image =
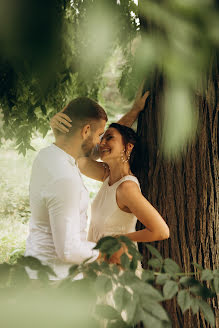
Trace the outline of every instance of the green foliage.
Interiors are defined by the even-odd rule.
[[[25,247],[25,241],[27,234],[28,228],[27,224],[30,214],[28,191],[28,181],[29,170],[27,167],[21,160],[22,156],[20,156],[14,151],[6,149],[1,149],[0,154],[0,173],[1,177],[0,190],[1,195],[0,202],[0,263],[3,262],[15,263],[17,259],[24,253]],[[4,147],[6,147],[5,143]]]
[[[30,143],[33,131],[38,130],[44,137],[49,129],[48,123],[50,116],[64,107],[68,101],[78,95],[87,95],[97,100],[98,89],[101,83],[102,75],[106,62],[113,53],[118,44],[126,44],[137,27],[129,11],[134,9],[133,1],[126,1],[119,4],[115,1],[102,0],[88,1],[58,1],[50,2],[44,4],[35,1],[27,4],[24,12],[23,1],[17,7],[16,25],[13,11],[10,12],[7,4],[1,5],[2,13],[7,12],[4,30],[0,30],[3,40],[3,46],[0,52],[0,77],[1,81],[0,104],[4,117],[4,123],[0,137],[16,140],[18,151],[25,155],[27,149],[31,149]]]
[[[195,107],[195,96],[197,93],[205,97],[207,82],[207,73],[211,69],[209,63],[213,63],[213,58],[219,47],[218,29],[217,22],[219,18],[218,6],[215,1],[180,1],[176,0],[170,1],[164,1],[144,0],[139,3],[140,30],[142,38],[137,44],[135,56],[128,56],[128,63],[125,63],[122,78],[120,82],[121,88],[126,92],[127,96],[133,96],[133,85],[137,84],[139,80],[146,78],[145,88],[150,90],[151,94],[154,99],[162,97],[160,105],[164,104],[162,116],[163,128],[162,126],[163,133],[160,142],[163,147],[164,153],[169,156],[182,150],[183,146],[196,134],[198,117]],[[164,89],[157,86],[157,73],[161,73]]]
[[[70,298],[71,302],[80,304],[84,309],[77,314],[79,327],[88,317],[96,328],[100,323],[110,327],[130,327],[142,321],[147,328],[158,327],[162,328],[171,327],[171,322],[168,314],[162,306],[162,302],[176,297],[179,306],[183,313],[191,308],[195,315],[199,310],[203,312],[205,319],[214,328],[215,320],[213,311],[206,301],[206,297],[211,298],[216,296],[214,289],[208,289],[208,295],[195,295],[193,287],[208,288],[195,278],[193,273],[188,274],[182,273],[177,264],[169,259],[163,259],[159,253],[150,245],[146,245],[152,254],[158,257],[162,266],[159,271],[143,270],[141,275],[131,265],[131,259],[124,257],[120,266],[101,261],[89,263],[85,261],[80,265],[74,265],[70,268],[68,277],[54,284],[49,281],[49,276],[56,276],[51,268],[42,264],[37,259],[30,257],[21,257],[14,266],[6,263],[0,264],[1,288],[5,302],[10,299],[12,294],[15,301],[20,301],[20,288],[24,289],[22,293],[29,301],[28,313],[33,314],[33,306],[35,311],[39,301],[44,302],[39,297],[45,298],[44,291],[52,296],[49,300],[51,306],[56,307],[57,298],[62,300],[61,309],[65,308]],[[138,260],[140,256],[134,244],[124,236],[116,238],[109,236],[101,239],[96,246],[103,254],[104,258],[109,258],[115,250],[115,245],[121,246],[125,243],[130,254]],[[25,271],[24,267],[28,267],[38,272],[37,291],[38,297],[35,301],[35,290]],[[218,271],[204,270],[202,274],[202,280],[211,281],[218,276]],[[73,280],[78,273],[83,273],[84,278],[80,280]],[[17,323],[26,327],[22,320],[16,317]],[[75,325],[75,316],[70,316],[69,320]],[[4,319],[8,327],[12,327],[9,319]],[[63,315],[54,322],[57,326]],[[53,321],[53,316],[51,316],[49,328]],[[24,293],[27,289],[29,296]],[[169,267],[166,273],[164,268]],[[8,306],[12,307],[10,301]],[[160,284],[162,287],[160,292]],[[2,300],[0,296],[0,304]],[[87,312],[84,312],[85,307]]]
[[[218,50],[218,10],[214,1],[191,1],[181,2],[177,0],[165,2],[145,0],[136,5],[133,0],[116,1],[102,0],[84,1],[57,0],[44,3],[40,1],[20,1],[16,8],[16,16],[10,8],[10,2],[6,2],[0,6],[2,17],[0,31],[2,46],[0,52],[0,104],[3,114],[3,126],[0,130],[0,137],[16,141],[18,151],[25,154],[27,149],[32,149],[30,145],[33,132],[38,131],[45,136],[49,128],[49,118],[63,107],[72,98],[79,95],[87,95],[95,99],[99,97],[98,91],[106,83],[105,69],[119,47],[123,58],[116,67],[117,81],[122,92],[128,99],[132,99],[140,82],[146,77],[146,88],[152,91],[154,82],[154,72],[158,70],[163,72],[165,80],[164,133],[161,141],[167,154],[180,149],[189,138],[195,134],[197,119],[194,110],[194,95],[200,87],[200,83],[206,75],[212,53]],[[116,95],[109,103],[114,116],[120,109],[112,105],[116,99]],[[107,87],[111,89],[111,82],[108,78]],[[199,93],[204,94],[203,89]]]

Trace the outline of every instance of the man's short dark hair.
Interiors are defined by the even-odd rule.
[[[81,128],[85,125],[88,124],[92,124],[92,121],[104,120],[107,122],[108,119],[105,111],[98,103],[91,99],[87,97],[79,97],[69,102],[69,104],[64,108],[66,109],[62,112],[69,116],[72,121],[72,128],[70,128],[68,135],[70,135],[74,134],[75,130]]]

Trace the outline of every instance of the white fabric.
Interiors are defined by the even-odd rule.
[[[104,181],[102,186],[92,204],[91,209],[91,221],[89,230],[88,235],[88,240],[93,242],[97,242],[101,238],[105,236],[114,235],[120,235],[132,232],[134,233],[137,219],[133,213],[127,213],[121,210],[118,206],[116,199],[116,191],[119,185],[123,182],[129,180],[133,181],[137,184],[140,190],[140,185],[137,178],[131,175],[127,175],[109,187],[109,177]],[[113,284],[113,290],[99,299],[99,303],[103,304],[107,304],[115,308],[116,308],[114,298],[115,289],[118,287],[114,282]],[[139,260],[135,273],[140,279],[142,274],[142,269],[141,262]],[[127,315],[126,311],[122,311],[121,315],[124,320],[127,320]],[[108,320],[102,320],[101,323],[104,328],[107,327]],[[136,247],[137,249],[137,243],[135,243]]]
[[[113,185],[109,186],[109,176],[104,182],[92,204],[91,209],[91,219],[90,226],[88,234],[88,240],[92,242],[97,242],[101,238],[105,236],[114,235],[121,235],[137,231],[135,228],[136,227],[137,219],[133,213],[129,213],[122,211],[119,207],[117,203],[116,196],[116,192],[118,187],[122,182],[130,180],[135,182],[140,190],[140,185],[138,179],[134,176],[128,175],[123,177]],[[140,277],[142,272],[142,268],[139,260],[137,269],[136,274]],[[135,241],[136,249],[138,244]]]
[[[30,183],[30,202],[31,212],[29,236],[26,245],[26,256],[33,256],[37,258],[44,264],[50,265],[57,275],[57,279],[61,279],[66,277],[68,273],[68,269],[74,264],[79,264],[91,256],[94,261],[100,253],[96,250],[92,250],[96,243],[86,241],[87,212],[89,197],[74,158],[58,147],[52,143],[52,145],[40,151],[35,160],[33,165]],[[32,270],[27,270],[32,278],[37,277]],[[55,279],[51,275],[50,279]]]
[[[135,176],[127,175],[122,178],[111,186],[109,186],[109,177],[104,181],[102,186],[92,204],[91,209],[91,221],[88,236],[88,240],[93,242],[97,242],[101,238],[108,235],[116,235],[129,233],[135,231],[137,219],[132,213],[127,213],[123,211],[118,207],[116,199],[116,191],[119,185],[123,182],[129,180],[134,181],[140,187],[138,180]]]

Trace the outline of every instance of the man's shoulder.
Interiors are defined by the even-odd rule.
[[[54,155],[52,156],[56,156],[58,157],[56,152],[54,150],[53,144],[50,145],[39,150],[38,155],[37,153],[37,157],[43,157],[50,156]]]
[[[49,146],[48,146],[39,150],[35,157],[34,162],[36,161],[40,161],[41,159],[43,160],[44,158],[48,158],[48,159],[52,157],[52,153],[53,154],[51,145]]]
[[[78,169],[75,163],[70,163],[70,162],[67,157],[63,156],[59,153],[55,151],[52,145],[47,147],[40,150],[37,155],[34,161],[32,171],[40,171],[45,173],[49,176],[52,177],[52,175],[55,179],[64,177],[72,178],[74,179],[78,177]]]

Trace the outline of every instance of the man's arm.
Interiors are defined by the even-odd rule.
[[[77,186],[77,182],[67,178],[61,178],[54,183],[49,189],[49,195],[47,199],[47,204],[49,211],[50,222],[54,244],[58,257],[64,262],[73,263],[77,263],[79,264],[89,257],[93,257],[94,261],[99,255],[99,251],[93,249],[96,245],[95,243],[81,240],[80,231],[81,224],[80,219],[80,210],[79,206],[80,202],[80,192]]]

